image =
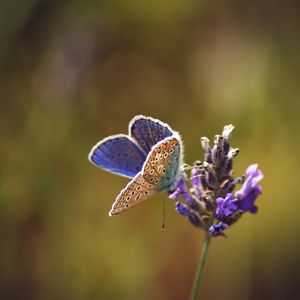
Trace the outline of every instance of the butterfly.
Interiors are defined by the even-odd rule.
[[[170,126],[157,119],[140,115],[133,118],[129,124],[129,131],[128,135],[120,134],[110,136],[102,140],[95,145],[90,152],[89,159],[95,165],[105,170],[115,174],[130,178],[131,180],[119,194],[113,204],[109,214],[110,216],[121,213],[151,197],[159,192],[169,191],[173,191],[183,175],[182,164],[183,166],[183,146],[181,138],[179,134],[171,129]]]

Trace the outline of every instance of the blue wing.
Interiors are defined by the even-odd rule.
[[[128,136],[124,135],[118,135],[114,136],[111,136],[101,141],[93,147],[89,155],[89,160],[96,165],[110,172],[127,177],[132,178],[142,169],[143,164],[146,159],[146,155]]]
[[[140,116],[133,118],[129,125],[129,133],[138,143],[146,153],[149,153],[152,147],[165,138],[173,135],[172,129],[166,124],[156,119],[149,117]]]

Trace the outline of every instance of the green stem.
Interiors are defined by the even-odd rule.
[[[206,234],[202,249],[200,260],[198,265],[194,282],[193,288],[191,293],[190,300],[196,300],[198,296],[200,289],[204,273],[206,263],[207,259],[208,251],[211,238],[211,236],[207,230]]]

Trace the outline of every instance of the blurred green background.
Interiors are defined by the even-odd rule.
[[[182,134],[185,144],[185,159],[188,164],[203,157],[199,138],[204,135],[212,138],[226,124],[233,123],[236,127],[231,143],[242,150],[235,162],[235,175],[241,175],[250,163],[257,162],[265,174],[262,197],[258,198],[259,214],[247,214],[227,232],[228,238],[217,238],[212,241],[201,299],[299,299],[300,252],[299,183],[300,73],[300,4],[295,1],[229,1],[221,2],[186,0],[170,1],[111,0],[107,1],[5,0],[0,2],[0,134],[1,138],[0,199],[1,226],[0,263],[0,299],[175,299],[187,299],[192,282],[204,233],[195,229],[183,218],[176,214],[172,200],[167,200],[167,231],[161,232],[163,194],[117,217],[109,218],[107,214],[117,194],[127,183],[126,179],[102,171],[86,161],[89,151],[97,141],[111,134],[126,133],[129,120],[137,114],[149,115],[160,119]]]

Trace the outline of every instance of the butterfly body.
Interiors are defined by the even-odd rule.
[[[117,197],[109,214],[111,216],[122,212],[138,204],[159,192],[170,191],[174,190],[178,182],[183,175],[181,168],[182,164],[183,150],[181,139],[178,133],[172,130],[168,125],[150,117],[138,116],[129,123],[129,135],[117,135],[109,137],[96,144],[91,151],[89,157],[90,161],[96,165],[110,172],[123,176],[128,177],[132,179]]]

